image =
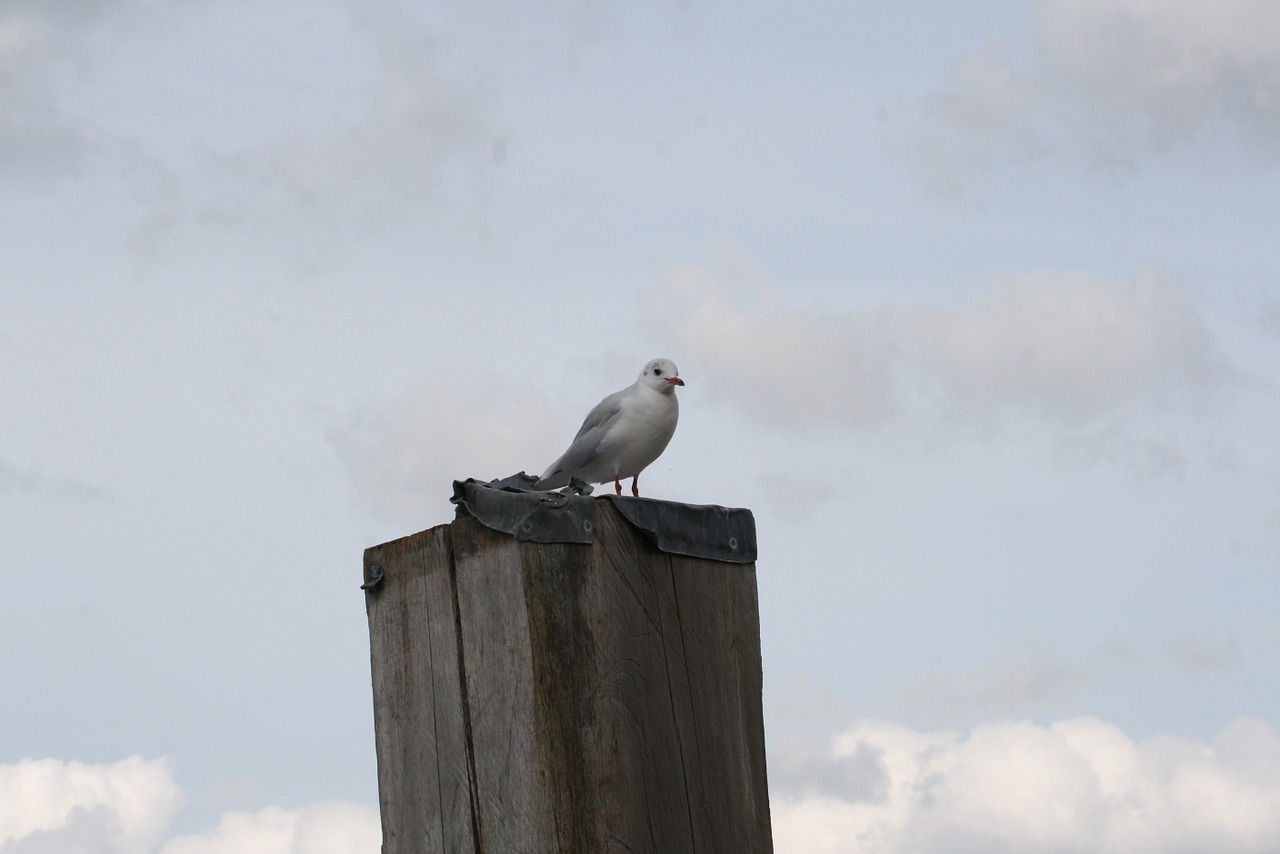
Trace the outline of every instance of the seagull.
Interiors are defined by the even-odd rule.
[[[638,474],[661,455],[674,433],[678,418],[678,404],[674,388],[685,385],[674,362],[659,357],[646,363],[634,384],[605,398],[589,412],[568,450],[541,475],[534,488],[550,490],[568,485],[573,477],[588,483],[602,483],[613,480],[617,494],[622,495],[621,479],[632,477],[631,492],[638,497]]]

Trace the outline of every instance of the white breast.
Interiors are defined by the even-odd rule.
[[[597,459],[583,479],[593,482],[599,482],[636,476],[663,452],[673,436],[678,420],[678,400],[674,394],[665,394],[645,388],[642,393],[629,397],[625,402],[617,420],[601,442]]]

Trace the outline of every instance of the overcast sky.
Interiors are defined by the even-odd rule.
[[[978,0],[968,3],[536,2],[0,0],[0,572],[0,854],[374,854],[379,838],[362,548],[450,520],[450,481],[540,471],[564,449],[588,408],[658,355],[674,359],[686,381],[676,439],[644,477],[647,496],[755,511],[773,824],[779,854],[1271,853],[1280,848],[1280,148],[1280,7],[1272,0]]]

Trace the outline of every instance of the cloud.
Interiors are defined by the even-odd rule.
[[[909,352],[934,376],[960,393],[1013,402],[1032,402],[1079,410],[1094,410],[1119,403],[1168,380],[1180,383],[1212,370],[1219,361],[1207,331],[1193,308],[1175,288],[1153,276],[1144,276],[1129,285],[1116,285],[1082,274],[1044,273],[1013,278],[977,308],[964,310],[912,309],[897,312],[891,322]]]
[[[496,45],[473,51],[478,31],[457,8],[436,16],[397,0],[350,4],[350,18],[340,35],[350,55],[348,83],[313,99],[267,92],[281,102],[271,118],[245,124],[241,114],[230,110],[222,121],[176,130],[173,116],[160,109],[166,96],[140,100],[131,92],[129,121],[89,114],[85,106],[113,96],[116,88],[149,73],[167,89],[209,99],[211,109],[226,109],[225,101],[253,102],[260,92],[224,92],[208,80],[247,77],[257,63],[306,62],[314,57],[288,55],[287,32],[259,14],[230,25],[263,31],[247,39],[245,51],[204,56],[205,70],[194,78],[173,67],[164,45],[185,39],[218,40],[222,27],[239,15],[234,3],[208,2],[163,9],[133,0],[74,0],[44,4],[27,1],[0,5],[0,175],[39,181],[94,172],[120,181],[119,199],[141,203],[129,240],[143,256],[180,246],[196,232],[299,254],[309,266],[330,261],[339,244],[405,227],[408,213],[446,211],[445,229],[485,204],[485,178],[498,132],[491,129],[490,77]],[[279,54],[254,53],[270,39],[280,39]],[[299,17],[277,9],[277,13],[297,25]]]
[[[1199,679],[1212,678],[1239,671],[1245,666],[1245,656],[1234,630],[1225,626],[1208,624],[1193,628],[1186,628],[1163,637],[1140,641],[1130,638],[1109,637],[1099,650],[1108,667],[1122,673],[1126,679],[1132,679],[1136,673],[1157,668],[1179,676]]]
[[[350,54],[346,85],[302,100],[282,102],[278,115],[252,126],[229,122],[225,134],[216,127],[181,151],[163,150],[164,136],[137,139],[136,147],[148,159],[148,169],[132,169],[129,176],[149,202],[149,211],[132,232],[131,243],[143,257],[162,252],[197,233],[205,240],[210,232],[235,244],[247,243],[272,252],[286,251],[307,273],[332,266],[336,256],[356,242],[408,230],[421,237],[417,216],[439,217],[434,224],[449,235],[482,224],[492,145],[497,132],[492,129],[488,69],[482,57],[468,51],[450,13],[436,15],[397,0],[351,4],[338,45]]]
[[[866,310],[818,314],[787,307],[759,274],[738,265],[725,270],[694,268],[674,271],[662,304],[679,303],[672,347],[711,376],[716,393],[763,421],[784,424],[825,423],[868,428],[925,411],[950,415],[963,408],[1014,408],[1061,415],[1087,415],[1115,409],[1136,400],[1168,397],[1181,400],[1218,384],[1226,374],[1221,355],[1195,309],[1176,288],[1154,276],[1144,276],[1129,284],[1114,284],[1087,275],[1049,272],[1010,278],[976,305],[953,307],[887,305]]]
[[[1212,744],[1165,736],[1137,743],[1113,725],[1090,717],[1043,725],[1005,719],[985,723],[967,732],[917,732],[897,724],[873,721],[854,724],[832,742],[825,757],[802,756],[811,770],[802,780],[771,776],[772,811],[776,851],[812,854],[885,854],[908,851],[918,854],[1075,854],[1167,854],[1212,851],[1216,854],[1262,854],[1280,848],[1280,737],[1260,720],[1240,719],[1226,728]],[[794,756],[770,756],[770,766],[794,767]]]
[[[1168,639],[1165,646],[1166,653],[1177,669],[1188,675],[1210,675],[1238,669],[1242,666],[1243,656],[1234,634],[1228,630],[1220,629],[1215,632],[1184,632]]]
[[[484,480],[504,477],[521,470],[539,474],[564,448],[577,425],[567,429],[553,416],[551,404],[534,389],[478,372],[464,377],[437,370],[386,404],[352,419],[351,423],[331,436],[347,466],[356,494],[374,511],[396,521],[422,524],[428,509],[450,493],[452,480],[472,477]]]
[[[1048,156],[1081,157],[1110,166],[1127,165],[1145,154],[1194,147],[1221,131],[1269,163],[1280,159],[1280,31],[1275,27],[1274,5],[1266,0],[1042,0],[1035,6],[1033,50],[1029,57],[1015,58],[1010,50],[996,44],[973,53],[958,65],[949,84],[924,100],[925,129],[920,140],[922,162],[938,190],[961,191],[966,173],[994,162],[1036,160]]]
[[[858,745],[851,753],[833,754],[829,747],[807,738],[797,737],[778,741],[769,758],[769,776],[771,788],[803,799],[847,799],[855,801],[876,801],[886,797],[889,780],[883,761],[885,755],[878,747],[866,743]]]
[[[383,0],[353,7],[354,32],[369,44],[377,61],[377,73],[350,107],[356,114],[333,122],[326,133],[317,134],[310,130],[288,134],[266,145],[252,171],[254,188],[277,187],[308,210],[336,214],[344,231],[352,228],[351,207],[359,204],[361,216],[380,218],[428,197],[438,197],[444,172],[453,162],[488,151],[487,144],[494,134],[486,128],[489,108],[484,75],[467,66],[473,59],[459,47],[455,34],[424,16],[410,4]]]
[[[7,492],[25,495],[44,496],[87,502],[102,502],[111,500],[107,492],[97,487],[72,479],[51,478],[37,471],[21,470],[0,458],[0,496]]]
[[[92,852],[106,854],[139,854],[154,851],[184,799],[173,778],[173,762],[168,759],[149,760],[136,756],[106,766],[45,759],[25,759],[12,765],[0,765],[0,854],[43,854],[47,852]]]
[[[1280,736],[1263,722],[1243,717],[1225,728],[1210,744],[1165,735],[1138,743],[1114,725],[1092,718],[1076,718],[1044,726],[1020,720],[991,720],[966,731],[921,732],[888,721],[858,721],[826,744],[793,739],[770,746],[771,811],[776,851],[810,854],[1076,854],[1264,854],[1280,848]],[[320,802],[289,810],[277,806],[225,813],[213,829],[169,838],[168,829],[182,801],[171,760],[134,757],[109,765],[29,759],[0,767],[0,854],[377,854],[382,834],[377,810],[351,803]]]
[[[1039,4],[1036,27],[1045,65],[1106,118],[1123,125],[1154,147],[1164,147],[1217,122],[1231,127],[1278,156],[1280,150],[1280,33],[1275,26],[1275,6],[1265,0],[1047,0]]]
[[[859,425],[883,423],[894,410],[889,344],[872,325],[875,318],[866,314],[814,315],[788,308],[749,263],[738,260],[723,269],[689,267],[673,270],[669,275],[667,294],[646,304],[664,306],[660,321],[671,330],[672,347],[685,361],[696,362],[713,385],[708,391],[741,406],[762,420],[780,423],[813,420]]]
[[[1018,655],[1008,654],[971,672],[936,672],[923,677],[918,685],[907,693],[906,705],[915,716],[926,715],[933,720],[948,722],[980,720],[1002,715],[1030,714],[1051,711],[1072,700],[1084,679],[1083,673],[1044,644],[1036,643]]]
[[[825,685],[807,679],[803,674],[793,671],[785,671],[773,674],[765,686],[763,698],[766,718],[771,726],[780,723],[783,727],[816,724],[821,725],[826,729],[851,717],[847,706]]]
[[[57,85],[69,69],[84,75],[108,52],[112,39],[101,39],[102,29],[133,6],[135,0],[68,0],[56,3],[17,0],[0,5],[0,175],[57,176],[74,172],[111,147],[90,122],[69,114],[62,107]]]
[[[51,22],[33,8],[0,9],[0,173],[31,169],[50,172],[64,171],[76,162],[85,146],[84,137],[58,112],[52,93],[52,76],[66,45],[57,35]]]
[[[372,809],[349,803],[332,802],[315,804],[296,810],[268,807],[257,812],[229,812],[222,817],[216,829],[204,833],[181,836],[170,840],[160,849],[159,854],[377,854],[381,847],[382,836],[379,815]]]
[[[227,812],[214,830],[166,839],[184,797],[174,778],[174,762],[169,759],[150,760],[135,756],[109,765],[94,765],[50,759],[25,759],[15,764],[0,765],[0,854],[377,854],[381,843],[381,828],[377,811],[355,804],[327,801],[292,810],[271,806],[255,812]]]

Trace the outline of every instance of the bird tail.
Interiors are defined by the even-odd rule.
[[[532,489],[539,490],[551,490],[563,487],[568,485],[570,481],[570,474],[562,470],[545,472],[532,486]]]
[[[567,487],[570,492],[579,495],[590,495],[594,489],[592,485],[564,471],[557,471],[538,479],[530,488],[534,490],[550,491]]]

